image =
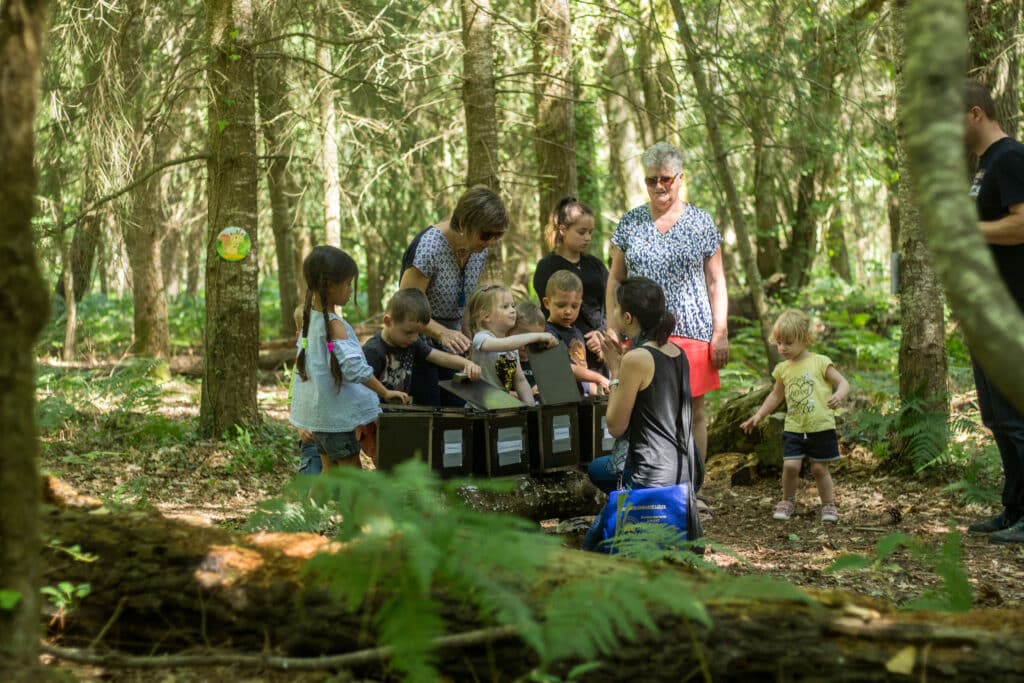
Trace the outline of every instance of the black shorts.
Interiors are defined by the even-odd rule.
[[[783,460],[802,460],[805,456],[813,462],[828,462],[840,460],[840,455],[838,447],[838,439],[836,430],[832,429],[818,432],[802,433],[783,431],[784,445]]]

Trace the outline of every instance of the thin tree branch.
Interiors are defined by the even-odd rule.
[[[376,40],[382,40],[383,36],[369,36],[344,40],[332,39],[303,32],[289,32],[256,40],[249,43],[249,47],[254,47],[268,43],[274,42],[288,38],[302,38],[311,40],[315,42],[338,46],[349,46]]]
[[[90,213],[100,206],[119,197],[133,189],[154,175],[169,167],[210,158],[208,153],[200,153],[164,162],[153,167],[135,178],[132,182],[118,190],[96,200],[74,217],[62,223],[59,229],[75,226]]]
[[[394,655],[394,648],[389,646],[372,648],[344,654],[307,658],[294,658],[257,654],[131,656],[118,653],[98,653],[91,650],[67,648],[41,643],[41,651],[63,660],[93,665],[118,668],[158,669],[182,667],[237,666],[257,668],[299,671],[323,670],[367,665],[386,661]],[[462,648],[517,637],[519,628],[513,626],[502,626],[468,631],[460,634],[444,636],[433,640],[434,649]]]

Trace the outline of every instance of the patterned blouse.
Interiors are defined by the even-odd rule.
[[[475,287],[487,259],[487,250],[471,254],[465,266],[460,267],[450,244],[438,227],[432,226],[423,233],[414,257],[412,264],[430,280],[425,293],[430,304],[433,320],[451,329],[460,329],[465,306],[470,294]]]
[[[704,270],[704,262],[715,253],[723,239],[709,214],[687,203],[681,216],[667,233],[661,234],[655,226],[647,204],[631,209],[623,216],[611,238],[612,244],[624,252],[627,275],[647,277],[660,284],[664,291],[668,310],[674,314],[677,320],[673,335],[710,342],[713,329],[712,317]]]

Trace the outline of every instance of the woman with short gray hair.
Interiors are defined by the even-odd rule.
[[[613,310],[617,288],[628,277],[647,276],[663,288],[668,309],[676,318],[676,325],[669,339],[686,353],[689,366],[693,413],[693,432],[701,462],[705,456],[707,445],[707,423],[704,394],[720,387],[719,370],[728,360],[727,316],[728,302],[721,248],[722,237],[710,214],[686,202],[682,152],[670,143],[658,142],[646,150],[641,157],[649,202],[630,210],[623,216],[611,238],[612,261],[607,284],[606,301],[607,310]]]

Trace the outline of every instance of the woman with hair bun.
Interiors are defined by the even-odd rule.
[[[695,513],[694,486],[701,477],[699,460],[695,457],[689,372],[686,354],[668,339],[677,321],[667,309],[663,291],[657,283],[647,278],[628,278],[616,289],[615,302],[609,316],[609,324],[620,336],[632,342],[632,347],[624,353],[621,343],[606,334],[603,340],[603,352],[611,377],[606,422],[611,436],[628,440],[625,462],[620,466],[614,454],[597,458],[589,465],[588,474],[595,485],[607,493],[619,487],[627,490],[670,486],[686,482],[690,484],[690,524],[694,526],[693,538],[699,535],[699,521]],[[595,549],[598,540],[597,524],[584,540],[584,549]]]

